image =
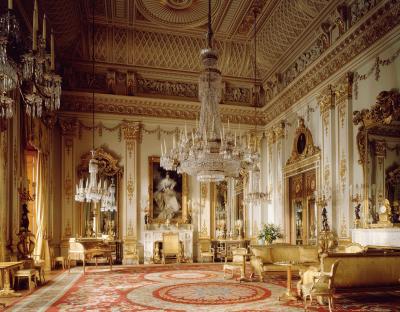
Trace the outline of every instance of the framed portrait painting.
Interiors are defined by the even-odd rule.
[[[168,219],[172,222],[177,222],[182,223],[186,221],[187,215],[187,199],[188,193],[187,178],[187,174],[179,174],[175,171],[168,171],[160,166],[160,160],[159,156],[149,156],[149,216],[151,221],[163,223]]]

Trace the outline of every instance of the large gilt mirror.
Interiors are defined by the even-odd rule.
[[[361,184],[364,186],[362,195],[363,203],[362,225],[365,227],[391,227],[400,224],[399,216],[400,184],[400,93],[396,90],[380,92],[374,105],[369,109],[364,109],[360,111],[354,111],[353,116],[353,121],[355,125],[359,125],[357,136],[357,143],[360,159],[359,161],[363,168],[363,180]]]
[[[94,150],[94,157],[98,163],[98,168],[97,181],[101,181],[101,187],[103,191],[102,199],[98,203],[90,202],[84,202],[80,204],[79,236],[83,237],[101,237],[111,239],[118,239],[120,234],[119,228],[120,192],[120,182],[122,175],[122,168],[118,165],[119,159],[106,151],[103,146]],[[83,180],[86,185],[90,175],[88,171],[89,166],[89,162],[93,154],[89,151],[81,156],[81,161],[78,167],[78,178]]]

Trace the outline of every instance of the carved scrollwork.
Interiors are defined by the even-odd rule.
[[[296,130],[293,142],[291,155],[286,164],[287,165],[294,163],[317,154],[320,152],[320,148],[314,145],[313,138],[310,130],[305,126],[303,118],[299,118],[299,125]]]

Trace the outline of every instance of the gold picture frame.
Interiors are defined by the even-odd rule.
[[[149,156],[148,161],[149,183],[149,187],[148,191],[149,195],[149,221],[153,223],[164,223],[168,218],[171,222],[186,223],[188,215],[187,213],[188,207],[188,178],[186,174],[179,174],[175,171],[168,171],[160,166],[160,156]]]

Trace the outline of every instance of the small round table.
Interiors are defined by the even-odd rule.
[[[276,265],[285,266],[287,269],[287,287],[285,292],[280,296],[279,295],[279,300],[297,300],[297,295],[292,290],[292,266],[297,264],[299,264],[293,261],[279,261],[281,262],[277,262],[273,263]]]

